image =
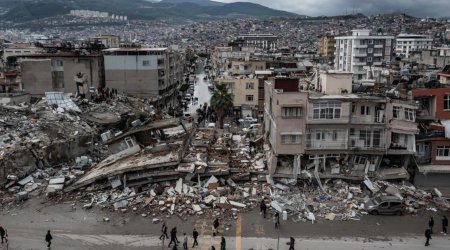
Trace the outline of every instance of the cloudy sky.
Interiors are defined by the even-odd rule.
[[[339,15],[353,12],[353,10],[365,14],[369,14],[388,13],[400,11],[418,17],[437,17],[450,16],[450,0],[239,0],[241,1],[257,3],[276,9],[284,10],[300,14],[313,16],[326,15]],[[238,0],[214,0],[221,2],[238,2]]]

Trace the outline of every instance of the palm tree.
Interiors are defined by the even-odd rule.
[[[211,98],[211,104],[212,110],[213,108],[216,113],[218,118],[219,124],[221,129],[223,129],[224,123],[224,118],[227,112],[233,107],[233,103],[234,95],[228,92],[228,87],[224,84],[219,84],[214,91]]]

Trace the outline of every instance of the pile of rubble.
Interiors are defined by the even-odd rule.
[[[362,215],[367,215],[364,205],[369,199],[381,196],[395,196],[404,201],[406,208],[406,212],[413,214],[425,209],[434,211],[441,210],[450,210],[450,203],[444,198],[440,197],[438,189],[434,191],[435,195],[418,189],[411,185],[398,185],[383,181],[377,181],[373,182],[367,179],[360,185],[352,185],[340,180],[328,180],[323,184],[324,192],[318,188],[308,185],[301,187],[290,187],[277,183],[272,193],[272,207],[281,213],[285,211],[292,216],[294,221],[302,220],[303,221],[309,220],[314,221],[319,218],[330,220],[359,220]]]

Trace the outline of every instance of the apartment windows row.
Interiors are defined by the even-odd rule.
[[[393,117],[394,119],[411,121],[415,121],[415,110],[413,109],[400,107],[398,106],[394,106],[393,109]]]
[[[437,149],[436,160],[450,160],[450,146],[438,146]]]
[[[303,115],[303,111],[302,107],[282,107],[281,112],[282,118],[301,118]]]
[[[317,103],[313,104],[313,119],[340,119],[341,117],[341,112],[342,108],[340,103]]]
[[[301,135],[295,134],[282,134],[281,137],[281,144],[287,145],[296,144],[301,144]]]

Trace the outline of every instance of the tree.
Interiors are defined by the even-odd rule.
[[[216,88],[213,93],[211,99],[211,107],[213,108],[217,115],[219,124],[221,129],[223,129],[224,123],[224,118],[226,114],[233,106],[233,101],[234,97],[233,94],[229,93],[228,90],[227,86],[225,84],[221,84],[216,86]]]

